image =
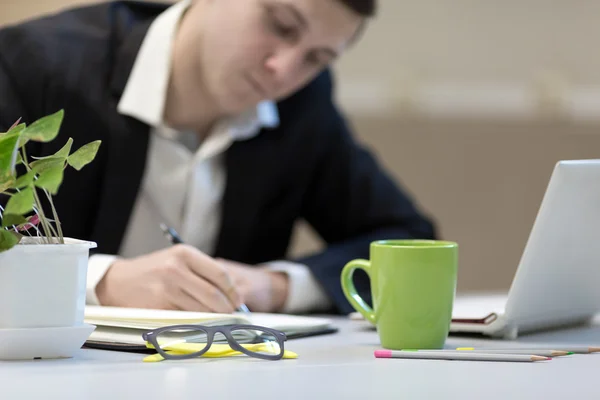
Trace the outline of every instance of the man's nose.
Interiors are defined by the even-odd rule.
[[[290,50],[285,51],[281,51],[267,57],[264,63],[264,66],[268,73],[274,81],[277,88],[284,86],[289,82],[293,81],[298,73],[299,59],[300,57],[297,52]]]

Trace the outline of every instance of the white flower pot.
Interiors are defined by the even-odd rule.
[[[55,327],[71,327],[83,324],[86,298],[86,284],[89,250],[96,247],[97,243],[65,238],[65,244],[40,244],[36,238],[25,237],[22,241],[26,244],[20,244],[7,251],[0,253],[0,329]]]

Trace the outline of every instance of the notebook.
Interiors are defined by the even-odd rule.
[[[250,324],[268,327],[285,332],[289,339],[336,332],[337,328],[326,318],[277,314],[255,313],[246,314],[242,313],[226,314],[130,308],[95,306],[87,305],[85,311],[84,323],[97,326],[86,342],[86,347],[90,347],[117,350],[146,350],[146,345],[141,334],[146,331],[169,325],[188,324],[200,324],[210,326],[233,324]]]

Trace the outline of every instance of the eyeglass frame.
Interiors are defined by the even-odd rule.
[[[188,324],[183,325],[175,325],[167,326],[142,333],[142,338],[147,342],[149,342],[164,359],[178,360],[195,358],[203,355],[209,350],[213,343],[214,335],[219,332],[226,338],[229,345],[232,349],[243,353],[251,357],[274,361],[282,359],[284,352],[284,343],[287,339],[286,333],[274,329],[256,325],[233,324],[227,325],[211,326]],[[206,347],[202,350],[197,352],[186,354],[169,354],[164,350],[160,346],[157,339],[160,333],[178,329],[201,330],[207,333],[207,342]],[[276,339],[280,349],[280,353],[276,355],[272,355],[262,354],[250,351],[239,344],[232,336],[232,332],[238,330],[256,330],[270,334]]]

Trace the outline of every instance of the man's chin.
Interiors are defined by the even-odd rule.
[[[256,107],[263,99],[242,99],[238,98],[236,99],[230,99],[229,101],[225,101],[221,102],[222,108],[227,115],[235,115],[243,113],[251,109]]]

